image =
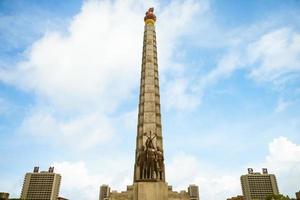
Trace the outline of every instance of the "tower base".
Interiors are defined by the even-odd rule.
[[[164,182],[137,182],[132,185],[128,186],[126,191],[119,192],[115,191],[110,191],[109,186],[103,184],[100,188],[100,195],[99,200],[200,200],[199,195],[198,186],[194,185],[189,186],[187,191],[179,191],[181,192],[172,191],[172,186],[168,186],[168,184]]]
[[[168,185],[164,182],[135,182],[133,186],[133,191],[134,195],[133,196],[133,200],[141,200],[139,199],[148,200],[168,200]]]

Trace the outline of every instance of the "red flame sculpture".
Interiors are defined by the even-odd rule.
[[[151,9],[150,7],[146,13],[146,16],[144,17],[144,21],[148,20],[146,19],[151,19],[155,21],[156,21],[156,16],[154,14],[154,9],[152,6]]]

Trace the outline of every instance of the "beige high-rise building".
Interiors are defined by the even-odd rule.
[[[172,187],[166,182],[164,157],[163,139],[161,117],[161,110],[159,86],[159,78],[157,52],[157,45],[155,25],[156,21],[156,17],[154,13],[154,9],[150,8],[146,13],[144,20],[145,24],[144,29],[142,60],[140,86],[140,93],[139,98],[137,131],[135,157],[133,180],[133,184],[127,187],[127,191],[121,192],[111,191],[108,185],[101,186],[99,199],[102,200],[183,200],[199,200],[199,195],[198,186],[194,185],[190,185],[187,190],[178,192],[172,191]],[[176,176],[176,174],[172,174],[172,176]]]
[[[278,195],[279,193],[278,187],[275,175],[273,174],[268,174],[267,168],[263,168],[263,172],[261,173],[257,172],[253,172],[253,168],[248,168],[248,174],[244,175],[241,176],[241,182],[243,194],[245,196],[246,200],[264,200],[267,195],[274,195],[272,194]]]
[[[50,167],[48,171],[43,171],[39,172],[39,168],[35,167],[33,172],[31,173],[26,173],[25,177],[21,194],[21,199],[32,200],[57,200],[59,193],[60,184],[61,180],[61,175],[59,174],[54,173],[54,168]]]

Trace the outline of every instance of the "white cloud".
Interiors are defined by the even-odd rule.
[[[300,74],[300,34],[292,28],[282,28],[282,27],[271,31],[265,30],[264,34],[259,34],[255,33],[252,37],[247,36],[247,29],[245,28],[226,36],[226,40],[231,41],[238,37],[240,41],[238,43],[232,42],[228,42],[226,49],[227,49],[226,53],[217,61],[216,66],[203,76],[198,79],[198,83],[194,85],[199,101],[201,101],[201,97],[205,94],[205,90],[217,83],[221,80],[227,78],[232,74],[238,70],[241,69],[248,71],[250,78],[261,83],[269,82],[273,84],[275,88],[280,89],[286,85],[289,81],[293,81],[299,78]],[[281,111],[291,104],[285,104],[281,101],[278,105],[277,111]]]
[[[203,162],[198,157],[181,152],[173,157],[170,163],[167,163],[167,181],[175,186],[175,190],[184,189],[190,184],[197,184],[199,187],[201,199],[210,199],[221,200],[233,196],[242,194],[242,191],[240,183],[240,177],[243,173],[244,169],[246,170],[249,166],[239,166],[242,170],[236,171],[223,169],[208,165]],[[294,196],[294,193],[299,190],[300,180],[299,181],[300,173],[300,145],[294,143],[284,137],[278,137],[269,143],[269,151],[265,158],[265,161],[260,163],[252,164],[256,169],[267,167],[270,173],[274,173],[276,176],[280,192],[287,195]]]
[[[280,113],[278,112],[282,112],[284,111],[293,104],[291,101],[283,100],[284,99],[279,99],[277,105],[275,109],[275,112]]]
[[[225,55],[218,61],[217,66],[201,79],[200,78],[199,87],[201,89],[203,89],[216,83],[220,80],[229,76],[236,70],[240,67],[241,63],[240,56],[236,53],[235,53],[232,52]]]
[[[99,163],[99,167],[96,167],[97,171],[92,171],[84,161],[72,162],[65,161],[61,162],[55,162],[50,166],[54,166],[56,172],[62,174],[62,179],[60,196],[66,197],[72,199],[79,198],[85,200],[94,199],[98,198],[100,185],[104,184],[108,184],[112,190],[122,191],[126,190],[126,185],[132,184],[132,166],[133,162],[125,156],[115,155],[113,160],[106,158],[104,162]],[[167,166],[166,170],[168,183],[174,186],[174,191],[186,190],[189,184],[196,184],[199,186],[201,199],[211,199],[220,200],[225,199],[231,195],[239,194],[240,189],[239,178],[235,175],[231,173],[224,173],[223,171],[210,167],[204,165],[200,162],[194,156],[183,153],[178,153]]]
[[[178,110],[186,110],[194,108],[200,103],[199,99],[198,94],[191,91],[189,91],[189,87],[188,82],[186,79],[182,78],[183,79],[176,79],[167,83],[165,87],[164,99],[163,104],[167,109],[170,109],[174,108]]]
[[[28,116],[24,120],[18,131],[37,137],[43,138],[60,136],[59,139],[67,144],[71,144],[80,141],[81,149],[86,149],[99,143],[107,138],[117,129],[111,127],[115,119],[108,116],[117,112],[121,104],[131,98],[132,92],[138,88],[140,73],[143,31],[143,17],[146,9],[152,4],[159,10],[158,15],[159,61],[160,68],[167,68],[173,64],[171,57],[176,50],[176,40],[190,30],[189,21],[193,20],[193,16],[199,8],[199,4],[195,1],[172,1],[169,7],[162,7],[158,2],[130,1],[119,1],[88,1],[84,2],[80,13],[75,16],[68,27],[68,32],[52,31],[48,32],[40,39],[34,42],[24,53],[25,59],[14,67],[0,69],[0,80],[34,94],[36,103],[31,109]],[[184,92],[178,92],[177,96],[184,105],[188,105],[189,96]],[[177,11],[175,15],[173,10]]]
[[[143,22],[138,12],[132,12],[128,6],[121,3],[117,3],[113,4],[108,2],[94,1],[89,1],[83,4],[82,10],[70,24],[68,36],[58,32],[51,32],[44,35],[44,37],[34,43],[28,51],[28,59],[20,63],[11,71],[2,71],[1,79],[22,88],[36,93],[47,101],[61,109],[72,110],[86,109],[90,108],[95,109],[112,111],[123,100],[127,98],[131,90],[135,87],[138,80],[140,70],[138,66],[140,58],[141,48]]]
[[[68,34],[57,32],[48,32],[39,40],[34,43],[27,51],[27,59],[20,63],[13,69],[0,71],[0,79],[28,91],[34,91],[40,98],[62,110],[78,110],[97,109],[111,112],[115,110],[122,101],[126,100],[138,83],[139,78],[143,31],[143,15],[150,2],[146,3],[142,1],[118,1],[114,2],[104,1],[87,1],[83,5],[80,13],[75,16],[68,29]],[[171,57],[176,48],[176,40],[183,34],[189,31],[189,22],[198,9],[198,3],[191,1],[174,1],[167,7],[162,8],[158,20],[159,49],[160,67],[172,66]],[[156,3],[159,11],[160,4]],[[175,15],[173,10],[177,11]]]
[[[188,0],[186,1],[173,1],[163,10],[158,10],[159,15],[157,27],[157,31],[159,64],[161,71],[169,69],[172,70],[176,64],[174,61],[175,55],[173,55],[179,52],[175,49],[180,42],[179,37],[190,34],[194,30],[193,26],[195,22],[195,16],[207,12],[207,5],[205,1],[196,1]]]
[[[125,190],[127,185],[132,183],[131,175],[131,171],[132,163],[130,159],[125,159],[116,155],[112,158],[107,158],[103,161],[97,164],[98,167],[96,172],[93,172],[89,166],[83,161],[71,162],[66,161],[58,162],[54,162],[51,166],[55,166],[55,172],[61,174],[62,178],[61,183],[61,187],[60,196],[62,196],[71,199],[80,199],[84,200],[97,199],[99,196],[100,186],[103,184],[107,184],[114,190],[119,190],[117,191]]]
[[[72,147],[77,150],[86,150],[98,144],[108,140],[112,138],[114,134],[114,129],[112,124],[113,120],[106,117],[98,114],[82,115],[68,119],[56,119],[51,113],[40,110],[32,113],[26,118],[24,120],[19,130],[20,134],[30,135],[34,138],[45,140],[42,142],[47,142],[50,137],[52,142],[52,144],[65,145]]]
[[[270,156],[269,154],[267,157],[267,162],[269,163],[278,164],[280,165],[287,162],[300,162],[300,145],[293,143],[286,138],[284,137],[278,137],[280,138],[275,138],[269,145]]]
[[[295,192],[299,190],[300,180],[299,181],[300,173],[300,145],[294,143],[289,140],[285,137],[280,137],[274,139],[269,145],[269,154],[266,158],[266,162],[263,164],[270,169],[276,174],[280,192],[284,194],[290,194],[294,195]]]
[[[67,162],[56,162],[51,165],[55,167],[55,172],[58,173],[62,175],[61,186],[60,196],[61,196],[72,199],[95,199],[95,197],[98,191],[97,190],[99,186],[98,187],[99,184],[96,176],[93,176],[89,174],[87,169],[85,163],[81,161],[73,163]]]
[[[257,169],[268,168],[269,174],[275,174],[279,188],[279,192],[285,195],[289,195],[290,197],[294,197],[295,192],[299,190],[300,180],[299,181],[300,171],[300,145],[294,143],[285,137],[280,137],[272,139],[268,146],[268,153],[265,157],[265,159],[263,162],[251,164],[245,167],[254,167],[255,172]]]
[[[207,199],[222,200],[227,198],[241,193],[239,179],[239,175],[228,171],[224,172],[222,169],[213,167],[205,164],[195,157],[191,155],[184,153],[179,153],[175,156],[174,156],[170,163],[167,163],[167,179],[168,183],[174,185],[174,190],[180,190],[185,189],[185,191],[190,184],[195,184],[199,186],[200,199]]]
[[[103,155],[100,162],[92,164],[89,161],[89,166],[85,161],[69,162],[70,161],[54,162],[51,166],[55,166],[55,172],[62,174],[62,182],[60,195],[71,199],[75,198],[86,199],[94,199],[98,197],[99,193],[99,186],[102,184],[108,184],[114,190],[122,191],[126,189],[126,185],[132,184],[133,160],[129,159],[129,155],[114,154],[113,160],[106,155]],[[186,190],[189,184],[197,184],[199,187],[201,199],[209,199],[222,200],[232,196],[242,194],[240,182],[240,177],[248,166],[236,166],[241,168],[241,170],[235,171],[213,166],[202,161],[198,158],[190,154],[179,152],[166,164],[166,178],[168,183],[174,186],[174,191]],[[284,137],[279,137],[269,143],[269,151],[264,162],[251,165],[256,169],[264,167],[268,168],[270,173],[274,173],[276,175],[279,187],[281,193],[293,196],[295,191],[299,190],[300,162],[300,145],[293,143]]]
[[[258,67],[254,67],[251,71],[251,77],[259,81],[275,81],[290,73],[300,71],[300,35],[291,28],[281,28],[270,32],[264,35],[257,41],[249,45],[248,50],[248,57],[250,62],[255,63],[259,63]]]
[[[199,173],[200,165],[198,161],[194,156],[186,154],[186,153],[181,152],[179,153],[173,157],[170,163],[167,163],[166,173],[166,177],[169,183],[172,184],[178,188],[184,188],[195,181],[194,179],[199,175]]]

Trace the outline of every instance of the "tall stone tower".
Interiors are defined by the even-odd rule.
[[[136,153],[134,171],[134,182],[143,181],[165,181],[165,174],[163,154],[162,132],[161,121],[160,102],[159,85],[158,72],[157,51],[155,27],[156,17],[153,12],[153,8],[150,8],[146,13],[144,19],[145,23],[144,32],[143,48],[142,63],[139,104],[138,120],[136,146]],[[155,157],[159,158],[155,163]],[[148,163],[146,158],[146,157],[148,157]],[[152,156],[154,160],[151,160]]]
[[[109,185],[102,185],[100,188],[100,192],[99,199],[102,200],[199,200],[198,186],[194,185],[190,185],[186,191],[176,192],[172,191],[172,186],[168,186],[165,180],[165,171],[163,145],[160,105],[157,52],[155,25],[156,19],[153,8],[149,8],[144,18],[145,23],[144,30],[142,64],[140,86],[139,106],[137,132],[134,170],[133,185],[127,186],[127,190],[122,192],[111,191]]]

